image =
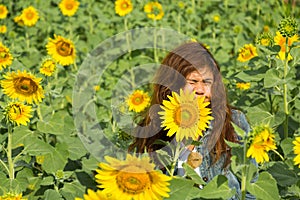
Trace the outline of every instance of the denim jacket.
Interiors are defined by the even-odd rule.
[[[208,182],[216,176],[221,174],[226,176],[228,180],[228,184],[231,189],[236,189],[236,195],[229,199],[231,200],[238,200],[241,195],[240,183],[235,175],[230,171],[229,167],[223,169],[223,165],[225,161],[225,154],[222,154],[220,158],[216,163],[212,164],[212,160],[209,153],[203,153],[206,151],[203,147],[207,139],[207,135],[211,133],[211,128],[209,128],[201,139],[202,144],[198,146],[195,146],[193,151],[199,152],[203,156],[203,160],[200,166],[194,169],[197,174],[205,181]],[[240,111],[236,110],[232,110],[232,121],[247,133],[250,131],[250,127],[248,123],[244,114]],[[185,150],[180,153],[177,165],[177,175],[182,176],[184,175],[184,169],[182,168],[182,164],[187,161],[187,158],[190,152],[189,150]],[[255,199],[255,197],[250,194],[246,194],[246,199]]]

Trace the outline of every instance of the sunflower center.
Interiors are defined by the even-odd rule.
[[[179,105],[181,106],[177,108],[174,113],[174,120],[177,125],[184,128],[188,128],[192,126],[196,123],[198,119],[198,115],[197,113],[199,112],[195,105],[188,103],[184,103]]]
[[[17,93],[21,93],[21,94],[30,96],[38,90],[38,86],[32,79],[24,77],[19,77],[21,78],[16,78],[14,81],[14,85]]]
[[[27,12],[25,16],[26,16],[26,19],[30,20],[34,18],[34,16],[35,16],[33,12]]]
[[[119,173],[116,178],[117,183],[120,189],[124,192],[132,194],[136,194],[140,193],[144,191],[151,181],[150,176],[148,173],[136,173],[131,171],[135,171],[136,170],[132,170],[132,165],[129,172],[127,171],[126,170]],[[134,168],[137,168],[137,171],[141,169],[136,167]]]
[[[4,59],[8,57],[8,56],[7,52],[3,49],[0,48],[0,59]]]
[[[65,6],[66,9],[68,10],[72,10],[74,6],[73,3],[67,3]]]
[[[140,105],[142,102],[143,104],[144,98],[142,95],[138,94],[136,94],[132,99],[132,103],[135,105]]]
[[[59,41],[56,43],[56,47],[58,54],[60,54],[62,56],[68,56],[72,55],[73,51],[73,49],[69,43],[63,41]]]
[[[127,10],[129,6],[130,5],[126,2],[123,2],[121,6],[122,11],[123,10]]]

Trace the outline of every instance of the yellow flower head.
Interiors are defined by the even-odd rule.
[[[0,28],[0,33],[6,33],[7,31],[7,27],[5,25],[1,25]]]
[[[275,44],[279,45],[281,48],[279,53],[278,54],[279,59],[284,60],[287,58],[285,58],[286,48],[286,38],[281,35],[279,31],[277,31],[275,36],[274,39]],[[297,34],[293,36],[288,38],[288,51],[289,51],[289,47],[295,42],[297,42],[299,38]],[[288,58],[286,59],[290,60],[293,59],[293,58],[289,52],[288,57]]]
[[[147,13],[147,17],[154,20],[158,20],[162,19],[163,15],[164,17],[164,12],[161,4],[157,2],[151,2],[147,3],[144,7],[144,12]]]
[[[4,68],[5,68],[10,65],[12,64],[13,57],[12,56],[10,53],[9,48],[8,48],[5,46],[0,42],[0,71]]]
[[[118,15],[123,16],[127,15],[128,14],[133,10],[133,6],[131,0],[116,0],[115,3],[115,11]]]
[[[150,98],[148,94],[149,93],[144,92],[141,90],[135,90],[127,99],[127,104],[129,107],[129,109],[130,111],[139,112],[143,111],[148,106],[150,102]]]
[[[46,58],[48,59],[45,59],[42,63],[40,67],[40,73],[45,75],[48,76],[52,76],[56,69],[56,65],[55,61],[50,58]]]
[[[256,49],[256,47],[251,44],[245,44],[247,45],[243,45],[245,46],[239,50],[239,54],[237,60],[241,62],[245,62],[250,60],[255,57],[258,56]]]
[[[300,169],[300,137],[296,137],[294,141],[293,142],[294,146],[293,148],[294,152],[296,155],[294,159],[294,164],[297,165],[299,164],[298,168],[299,167]]]
[[[22,198],[22,194],[18,194],[8,193],[2,196],[0,196],[0,200],[26,200],[28,199]]]
[[[99,166],[101,168],[96,170],[97,174],[95,177],[99,188],[103,188],[105,193],[112,194],[115,199],[129,200],[136,199],[156,199],[160,200],[163,197],[169,197],[168,193],[170,190],[168,187],[170,183],[171,177],[163,174],[160,171],[154,170],[154,164],[150,162],[150,157],[144,157],[140,158],[127,154],[126,160],[120,160],[107,156],[104,157],[108,163],[100,163]]]
[[[271,150],[275,150],[277,148],[275,142],[274,138],[275,138],[273,131],[269,126],[258,126],[257,128],[256,126],[251,134],[252,136],[253,134],[253,138],[249,148],[247,152],[247,157],[251,157],[255,159],[258,163],[262,163],[265,161],[269,161],[269,157],[267,153],[267,152]]]
[[[54,35],[54,39],[50,38],[48,43],[46,46],[48,53],[56,62],[64,66],[72,64],[75,62],[76,54],[75,47],[72,41],[68,39],[66,39],[60,36]]]
[[[74,15],[78,9],[78,8],[80,4],[77,0],[62,0],[59,5],[59,7],[63,15],[68,16],[69,16],[69,17]]]
[[[4,75],[2,76],[6,79],[0,81],[0,83],[3,89],[3,93],[14,99],[18,99],[21,101],[25,101],[30,104],[34,103],[38,103],[42,101],[42,98],[44,98],[44,91],[40,83],[42,79],[41,78],[37,78],[33,75],[29,73],[26,72],[26,70],[22,72],[19,70],[16,72],[8,72]]]
[[[0,5],[0,19],[5,19],[7,17],[8,11],[7,7],[5,5],[1,4]]]
[[[5,117],[7,122],[12,122],[13,124],[20,125],[24,125],[26,126],[32,116],[31,114],[30,114],[32,110],[30,106],[25,105],[19,102],[12,102],[14,103],[10,103],[5,109]]]
[[[14,22],[18,24],[20,26],[24,26],[24,21],[22,17],[21,16],[17,16],[14,18]]]
[[[256,39],[256,44],[258,44],[264,46],[272,46],[274,42],[273,39],[273,37],[270,32],[263,32],[263,33],[257,36]]]
[[[238,83],[237,82],[236,87],[242,90],[248,90],[250,88],[251,84],[249,83]]]
[[[220,21],[220,15],[219,14],[215,14],[214,16],[213,14],[213,21],[217,23]]]
[[[161,108],[164,110],[158,113],[163,121],[161,125],[163,127],[165,127],[165,130],[170,129],[166,135],[170,137],[176,133],[176,140],[181,141],[185,138],[192,138],[193,140],[197,140],[199,136],[203,136],[203,131],[207,128],[209,123],[213,118],[210,114],[211,114],[211,109],[206,107],[211,103],[209,102],[204,102],[205,97],[196,97],[194,93],[190,93],[180,90],[180,95],[172,91],[172,96],[168,96],[169,100],[163,100]]]
[[[33,6],[29,6],[29,7],[24,9],[22,12],[21,16],[20,17],[22,20],[25,26],[34,26],[37,22],[39,18],[39,15],[37,11]]]

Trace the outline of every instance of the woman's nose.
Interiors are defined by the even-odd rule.
[[[205,94],[205,84],[198,82],[200,83],[198,83],[195,85],[194,90],[197,95],[201,95]]]

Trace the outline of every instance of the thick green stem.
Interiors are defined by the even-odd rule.
[[[130,60],[131,58],[131,51],[130,40],[128,32],[128,23],[127,25],[128,21],[127,23],[127,17],[124,17],[124,26],[126,33],[126,40],[129,56]]]
[[[247,141],[246,138],[243,146],[243,165],[244,165],[242,169],[241,187],[242,200],[245,200],[246,196],[246,185],[247,175],[246,173],[248,165],[247,167],[246,163],[246,159],[247,145]]]
[[[8,125],[8,139],[7,152],[8,164],[9,174],[10,182],[10,186],[12,186],[12,182],[14,179],[15,178],[14,173],[14,163],[12,157],[12,129],[14,129],[10,126],[12,125]]]
[[[154,37],[153,47],[154,49],[154,59],[157,64],[159,61],[157,53],[157,37],[156,24],[156,20],[154,20],[154,24],[155,28]]]
[[[288,119],[289,115],[288,104],[288,89],[286,81],[283,86],[283,90],[284,106],[285,117],[284,126],[284,138],[287,138],[288,136]],[[284,73],[284,79],[285,81],[288,73],[288,52],[288,37],[286,37],[285,52],[285,56]]]

